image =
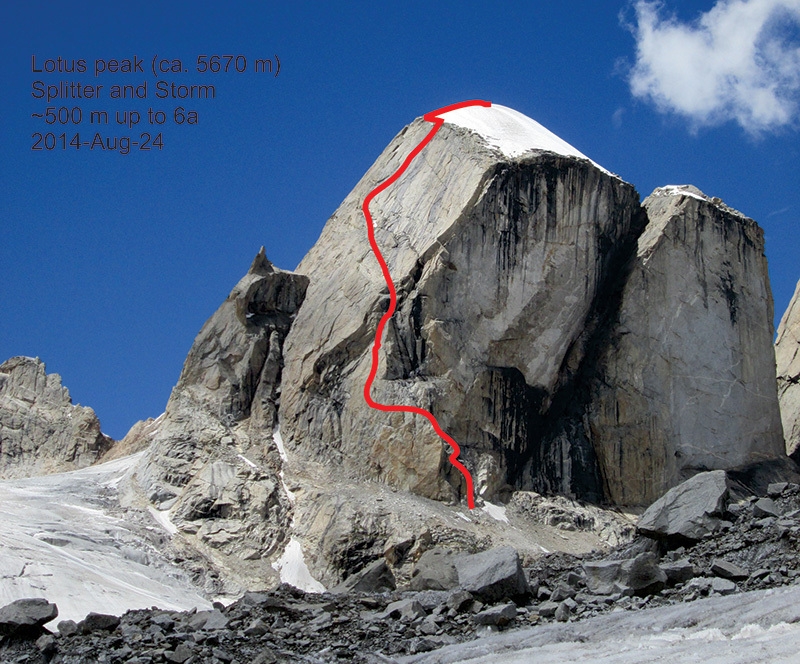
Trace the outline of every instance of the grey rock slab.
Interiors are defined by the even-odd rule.
[[[437,621],[437,616],[431,615],[426,616],[419,627],[419,631],[424,634],[429,635],[434,635],[440,628],[440,624],[438,620]]]
[[[393,602],[388,605],[380,617],[384,619],[388,618],[399,619],[405,621],[412,621],[418,618],[426,616],[426,612],[420,603],[414,599],[405,599]]]
[[[265,606],[274,602],[273,596],[268,593],[253,591],[246,591],[239,600],[240,603],[246,606]]]
[[[492,549],[476,554],[458,556],[455,563],[460,586],[482,600],[490,601],[510,598],[528,593],[529,586],[517,552],[513,547],[505,546]]]
[[[554,616],[560,605],[559,603],[553,602],[548,600],[539,604],[537,608],[538,614],[542,617],[548,618]]]
[[[167,632],[171,631],[174,627],[175,621],[171,615],[164,613],[153,615],[150,619],[151,623],[158,626],[163,630]]]
[[[712,563],[710,569],[712,573],[719,577],[732,580],[736,580],[745,579],[749,577],[751,573],[737,565],[721,559],[715,559]]]
[[[230,620],[220,611],[216,610],[199,611],[194,615],[189,618],[189,624],[193,629],[200,630],[216,630],[227,629]]]
[[[275,664],[279,661],[278,657],[272,648],[267,647],[260,651],[258,655],[257,654],[252,663],[253,664]]]
[[[57,628],[60,635],[65,637],[69,637],[74,635],[78,633],[78,627],[77,623],[73,620],[62,620],[57,624]]]
[[[170,662],[173,662],[177,664],[182,664],[191,658],[194,654],[194,650],[184,643],[180,643],[173,651],[169,651],[164,654],[165,659]]]
[[[474,623],[478,625],[493,625],[501,627],[506,625],[516,618],[517,612],[517,606],[513,603],[506,603],[506,604],[490,607],[474,615],[473,618]]]
[[[571,611],[569,606],[565,601],[560,603],[553,617],[559,622],[564,622],[568,621],[571,615]]]
[[[667,581],[666,573],[659,566],[656,556],[650,552],[644,552],[635,557],[632,561],[623,564],[623,571],[625,575],[625,582],[626,588],[631,590],[634,594],[643,595],[658,592],[664,587]]]
[[[447,597],[446,604],[447,607],[457,612],[461,612],[467,609],[471,605],[474,600],[473,594],[463,590],[456,590]]]
[[[637,523],[638,530],[643,534],[658,538],[681,538],[691,540],[699,540],[719,527],[720,516],[724,513],[729,492],[728,480],[724,470],[716,470],[707,472],[699,473],[668,491],[644,512]]]
[[[58,649],[56,638],[51,634],[43,634],[36,640],[35,644],[37,648],[48,661],[57,651]]]
[[[270,632],[272,627],[263,620],[258,618],[253,620],[243,632],[248,636],[261,636]]]
[[[776,524],[776,518],[773,516],[768,516],[752,521],[752,527],[757,528],[769,528]]]
[[[694,566],[689,560],[683,560],[668,562],[659,564],[660,568],[663,570],[667,577],[667,584],[674,585],[687,582],[696,576]]]
[[[710,580],[710,589],[722,595],[730,594],[735,592],[737,588],[736,584],[732,580],[716,577]]]
[[[568,598],[574,597],[577,592],[575,588],[561,583],[559,583],[550,595],[550,600],[556,602],[561,602]]]
[[[758,519],[770,517],[779,517],[783,513],[776,503],[770,498],[761,498],[755,502],[753,506],[753,517]]]
[[[767,488],[767,495],[771,498],[776,498],[780,496],[789,486],[789,482],[782,481],[780,482],[770,483]]]
[[[623,560],[602,560],[583,563],[583,568],[585,575],[587,589],[594,594],[603,595],[609,595],[615,593],[620,592],[620,587],[619,582],[622,575]]]
[[[437,608],[446,606],[447,599],[453,592],[443,591],[429,590],[414,593],[413,597],[417,600],[426,611],[431,611]]]
[[[42,598],[27,598],[17,600],[0,608],[0,635],[11,635],[32,632],[54,619],[58,616],[58,609],[56,605]]]
[[[381,558],[371,563],[361,571],[350,576],[330,591],[335,594],[341,594],[351,592],[363,592],[376,593],[392,591],[396,588],[396,581],[394,575],[384,559]]]
[[[458,586],[459,580],[455,565],[455,555],[451,550],[435,547],[424,552],[414,566],[409,586],[411,590],[449,590]]]
[[[589,562],[585,563],[583,567],[586,577],[586,585],[590,592],[601,595],[609,595],[614,593],[631,594],[648,594],[660,590],[667,582],[668,578],[666,572],[659,567],[656,557],[651,552],[644,552],[632,559]]]
[[[112,631],[118,627],[120,623],[120,618],[114,615],[91,612],[78,624],[79,629],[85,634],[95,631]]]
[[[234,656],[226,650],[215,646],[212,650],[212,656],[216,658],[226,664],[233,661]]]

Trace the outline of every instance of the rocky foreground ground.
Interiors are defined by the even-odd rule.
[[[14,663],[52,662],[58,664],[108,663],[147,664],[161,663],[270,664],[276,662],[390,662],[498,632],[551,623],[580,621],[606,613],[634,612],[645,608],[680,604],[702,598],[791,585],[800,577],[800,486],[789,483],[771,484],[765,496],[742,496],[721,471],[701,474],[670,491],[641,517],[638,537],[604,555],[549,554],[524,568],[515,550],[507,546],[475,554],[456,554],[441,548],[430,549],[419,558],[408,590],[391,590],[394,580],[384,560],[378,560],[329,593],[305,593],[285,584],[271,592],[249,592],[231,605],[216,604],[212,610],[181,612],[154,609],[130,611],[119,617],[90,613],[82,622],[56,621],[57,608],[43,599],[21,600],[0,609],[0,661]]]

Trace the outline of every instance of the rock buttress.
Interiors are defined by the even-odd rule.
[[[699,471],[734,468],[760,462],[785,458],[775,384],[773,350],[773,309],[762,231],[755,222],[690,186],[657,189],[644,203],[649,219],[624,286],[619,314],[609,344],[600,356],[587,415],[588,433],[599,458],[608,498],[616,504],[646,505],[668,490]]]
[[[398,290],[398,311],[387,328],[372,396],[381,403],[415,405],[429,410],[460,444],[479,491],[489,499],[511,487],[551,491],[600,500],[603,486],[591,444],[574,442],[545,424],[566,410],[565,388],[581,369],[600,309],[599,299],[634,245],[644,219],[634,188],[582,159],[537,151],[513,160],[489,149],[471,132],[446,124],[397,183],[377,197],[371,209],[378,239]],[[389,302],[386,288],[368,243],[360,205],[367,193],[394,170],[426,128],[418,120],[400,133],[331,218],[317,243],[297,269],[311,278],[307,299],[286,342],[286,367],[280,417],[286,443],[305,457],[435,499],[463,498],[461,479],[446,460],[448,451],[424,419],[404,413],[384,413],[368,408],[362,397],[376,324]]]
[[[37,358],[14,357],[0,365],[0,478],[6,479],[70,471],[93,464],[112,446],[113,440],[102,434],[97,416],[91,408],[73,405],[69,392],[61,383],[59,374],[47,374],[45,364]]]
[[[137,481],[147,500],[203,553],[226,569],[245,587],[275,576],[267,560],[283,547],[290,520],[290,503],[279,479],[281,460],[273,436],[280,396],[283,342],[304,299],[308,278],[272,267],[261,249],[246,275],[200,331],[185,362],[180,378],[173,390],[164,415],[158,421],[151,445],[137,468]]]

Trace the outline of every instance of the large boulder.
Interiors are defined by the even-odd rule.
[[[794,460],[800,463],[800,282],[798,282],[794,295],[779,324],[775,346],[780,407],[786,451]]]
[[[642,534],[655,538],[697,540],[718,529],[721,524],[721,518],[726,509],[729,490],[728,480],[725,471],[717,470],[698,474],[668,491],[645,511],[638,521],[637,528]]]
[[[380,559],[370,564],[362,570],[356,573],[351,575],[340,584],[333,588],[331,592],[335,594],[340,594],[352,592],[358,592],[377,593],[393,591],[396,587],[396,580],[391,570],[384,559]]]
[[[484,601],[496,601],[527,594],[530,589],[517,551],[511,546],[503,546],[472,555],[465,554],[456,558],[455,565],[458,576],[458,582],[460,587]]]
[[[14,357],[0,365],[0,478],[16,478],[75,470],[95,463],[113,445],[113,440],[102,433],[97,416],[91,408],[73,404],[68,389],[64,387],[58,374],[47,374],[45,364],[38,358]]]
[[[456,587],[459,582],[459,578],[455,563],[457,556],[450,550],[439,547],[435,547],[424,552],[415,564],[409,585],[410,589],[418,591],[427,590],[449,590]]]
[[[660,591],[666,584],[668,580],[668,574],[659,567],[657,557],[652,552],[644,552],[632,559],[595,561],[584,563],[583,568],[585,575],[586,587],[593,593],[606,595],[616,593],[627,595],[645,595]]]
[[[0,609],[0,636],[26,636],[37,635],[41,627],[58,616],[58,610],[56,605],[42,598],[29,598],[16,600]]]
[[[103,614],[91,612],[78,624],[78,628],[82,633],[87,634],[93,631],[112,631],[118,627],[121,621],[119,617],[109,614]]]

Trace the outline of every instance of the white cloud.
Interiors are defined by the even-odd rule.
[[[630,75],[630,85],[633,96],[654,102],[660,111],[676,113],[688,118],[694,128],[734,120],[750,133],[759,134],[797,121],[800,92],[800,0],[718,0],[715,6],[690,24],[664,14],[662,2],[635,0],[636,24],[632,27],[637,43],[637,58]]]

